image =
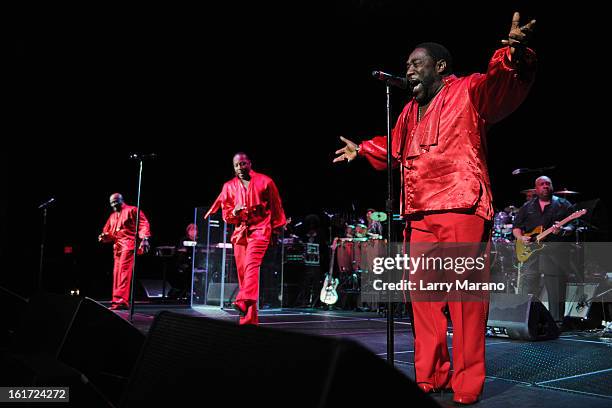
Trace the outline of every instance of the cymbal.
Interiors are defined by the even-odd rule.
[[[518,212],[519,209],[516,207],[512,205],[508,206],[509,207],[504,208],[504,212],[509,213],[513,213]]]
[[[524,190],[523,190],[519,193],[524,194],[535,193],[535,189],[526,189]]]
[[[571,195],[580,194],[579,192],[567,190],[568,189],[562,189],[564,190],[557,191],[552,194],[563,195]]]
[[[387,220],[387,214],[384,212],[373,212],[370,216],[372,220],[376,221],[383,222]]]

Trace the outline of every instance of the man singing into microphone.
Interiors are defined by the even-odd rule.
[[[98,240],[103,243],[114,243],[113,295],[110,309],[128,309],[134,259],[134,251],[136,243],[136,225],[137,207],[128,205],[124,201],[123,196],[117,192],[110,196],[110,205],[114,211],[109,217]],[[138,231],[139,245],[139,253],[148,252],[150,246],[148,240],[151,235],[149,223],[144,213],[140,211]]]
[[[471,243],[488,242],[488,223],[493,215],[491,190],[486,162],[485,135],[487,128],[512,113],[526,97],[534,79],[535,69],[535,53],[524,45],[535,24],[535,19],[521,28],[519,14],[515,12],[507,39],[501,40],[505,46],[494,53],[486,73],[457,77],[452,74],[452,59],[448,49],[436,43],[424,43],[416,46],[408,58],[406,78],[413,95],[401,113],[392,132],[392,154],[395,165],[400,167],[403,188],[400,212],[407,221],[405,233],[410,235],[410,243],[431,243],[450,242]],[[426,392],[453,387],[455,403],[470,404],[477,402],[482,391],[485,378],[485,328],[488,311],[488,301],[413,301],[416,381],[421,389]],[[334,162],[364,157],[378,170],[386,170],[387,142],[385,135],[357,144],[342,137],[345,146],[337,151]],[[447,320],[443,310],[448,306],[453,324],[453,373],[451,378],[450,361],[447,345]],[[412,258],[421,255],[411,253]]]
[[[233,306],[240,314],[240,324],[258,324],[257,302],[259,297],[259,278],[260,268],[263,258],[273,236],[281,233],[286,221],[280,197],[276,185],[270,177],[256,172],[251,169],[251,162],[245,153],[237,153],[233,158],[233,166],[236,177],[225,183],[220,194],[204,218],[221,208],[224,221],[236,225],[231,238],[237,267],[239,291]]]

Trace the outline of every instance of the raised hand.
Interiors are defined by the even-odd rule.
[[[139,246],[139,248],[142,252],[143,253],[148,253],[150,250],[150,244],[148,240],[146,238],[142,240]]]
[[[341,136],[340,137],[341,141],[345,143],[344,147],[336,151],[335,154],[339,155],[333,161],[334,163],[345,160],[349,162],[353,160],[357,157],[358,145],[355,143]]]
[[[501,41],[504,45],[512,47],[510,50],[513,54],[516,47],[517,48],[525,46],[534,30],[535,26],[536,20],[532,20],[524,26],[520,26],[520,16],[519,12],[515,12],[513,16],[510,31],[508,35],[508,39],[505,39]]]

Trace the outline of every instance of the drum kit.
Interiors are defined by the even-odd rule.
[[[508,243],[513,239],[512,231],[514,223],[515,218],[518,212],[518,208],[512,205],[507,207],[502,211],[495,213],[493,223],[493,242],[497,242]]]
[[[361,274],[370,272],[374,257],[383,257],[386,253],[386,242],[381,235],[368,232],[368,227],[363,220],[355,220],[348,215],[339,217],[344,223],[343,227],[344,237],[340,238],[336,238],[337,246],[335,250],[335,262],[337,266],[337,276],[340,281],[339,290],[341,294],[346,293],[360,293],[361,287]],[[374,212],[370,214],[370,218],[375,221],[383,222],[387,220],[387,214],[383,212]]]

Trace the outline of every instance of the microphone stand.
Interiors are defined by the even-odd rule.
[[[137,202],[137,206],[135,232],[134,243],[135,241],[134,253],[134,257],[130,283],[130,315],[129,319],[131,323],[133,323],[134,307],[134,288],[135,284],[134,280],[135,276],[136,262],[138,250],[138,237],[139,233],[140,213],[140,204],[141,192],[142,176],[144,155],[137,156],[133,155],[132,157],[137,159],[139,162],[139,174],[138,179]]]
[[[44,250],[46,238],[47,214],[47,207],[56,200],[52,197],[51,199],[41,204],[38,208],[43,210],[42,215],[42,228],[41,237],[40,252],[39,269],[37,283],[38,289],[41,293],[43,290],[43,277],[44,255]]]
[[[387,258],[391,258],[392,235],[393,213],[393,185],[392,162],[392,145],[391,122],[391,90],[389,80],[386,83],[386,111],[387,133],[387,191],[386,210],[388,222],[387,239],[387,249],[386,254]],[[394,367],[394,305],[391,299],[391,294],[388,294],[387,305],[387,361]]]

